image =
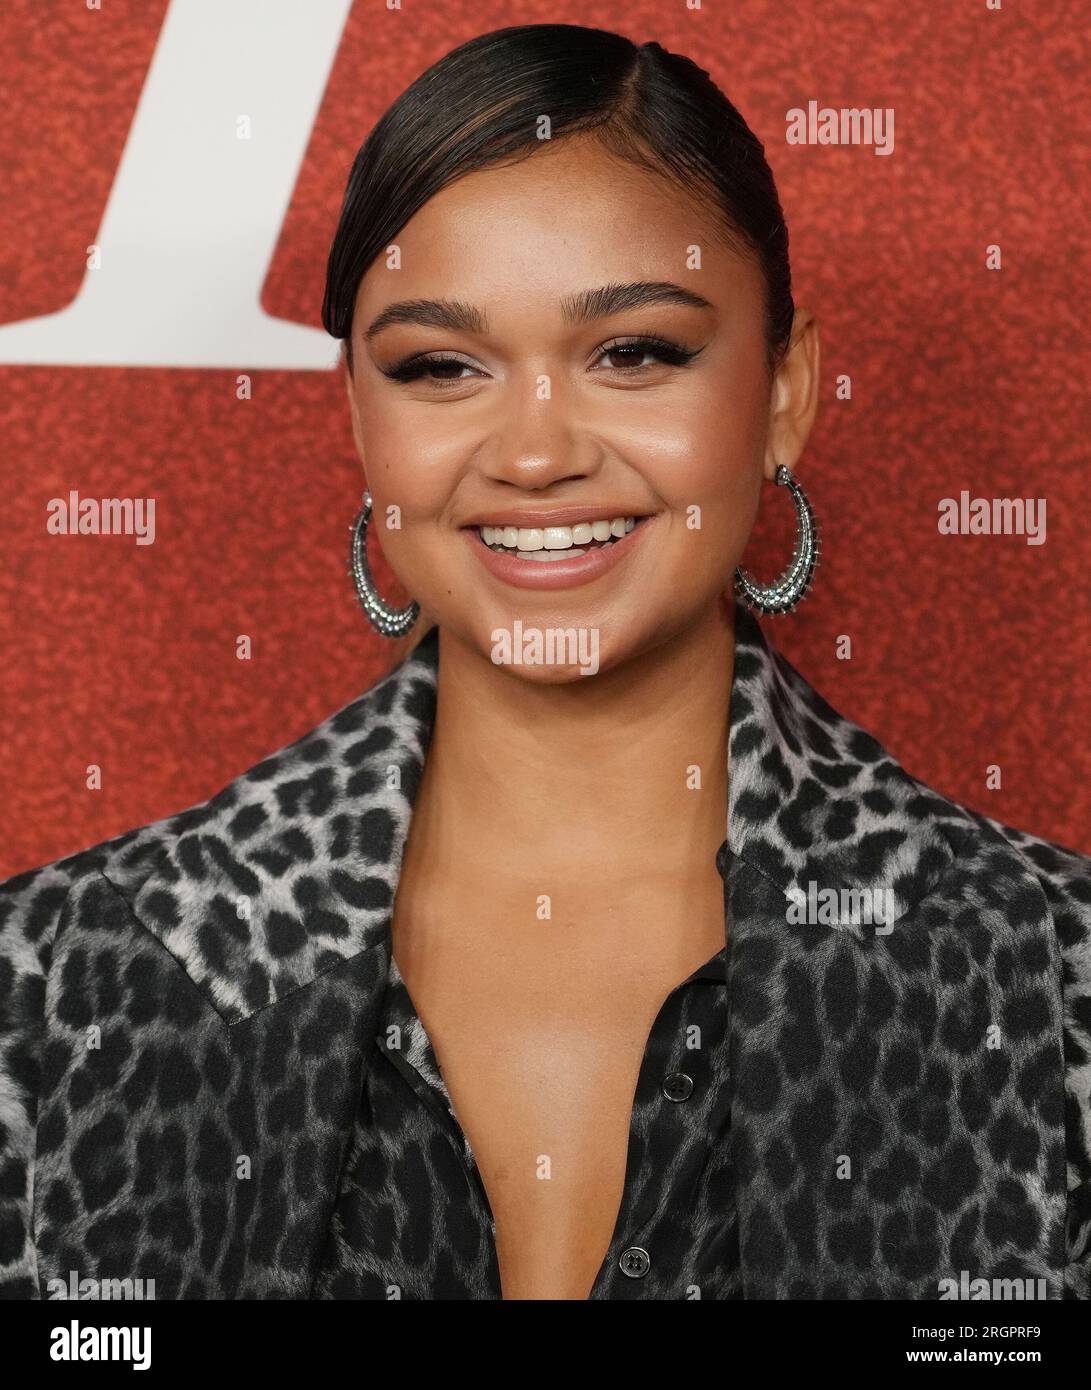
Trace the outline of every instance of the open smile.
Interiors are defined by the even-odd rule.
[[[635,549],[653,516],[620,515],[581,519],[569,524],[551,524],[527,525],[528,518],[498,519],[497,524],[473,525],[462,529],[478,558],[494,576],[518,587],[544,589],[570,588],[598,578]]]

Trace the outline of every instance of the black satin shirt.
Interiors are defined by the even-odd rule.
[[[453,1108],[431,1044],[392,954],[375,1048],[381,1053],[368,1068],[357,1121],[339,1186],[334,1215],[312,1299],[501,1299],[493,1215],[474,1155]],[[590,1299],[721,1299],[731,1297],[739,1278],[729,1150],[730,1103],[726,1059],[726,949],[722,950],[671,991],[654,1020],[639,1072],[630,1124],[626,1174],[614,1235],[589,1295]]]

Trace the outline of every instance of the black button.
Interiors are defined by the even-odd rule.
[[[631,1247],[623,1251],[619,1259],[619,1267],[622,1273],[631,1278],[643,1278],[649,1271],[651,1261],[647,1251],[639,1247]]]
[[[685,1073],[678,1072],[667,1075],[662,1085],[663,1095],[672,1102],[681,1102],[687,1100],[692,1094],[694,1087],[693,1079]]]

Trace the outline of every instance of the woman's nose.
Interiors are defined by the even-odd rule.
[[[504,415],[495,434],[481,455],[483,470],[493,479],[529,489],[541,489],[566,479],[586,477],[595,472],[601,463],[601,448],[573,416],[570,404],[554,396],[539,398],[540,385],[533,390],[520,392],[521,398],[509,400],[503,408]]]

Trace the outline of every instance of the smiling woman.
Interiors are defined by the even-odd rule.
[[[602,31],[547,25],[502,31],[464,44],[417,80],[381,119],[355,160],[329,262],[323,321],[345,344],[346,380],[354,429],[387,558],[424,611],[415,639],[434,621],[481,652],[511,616],[511,586],[550,595],[566,590],[566,616],[578,626],[601,624],[602,596],[590,583],[611,570],[614,620],[601,634],[606,667],[688,629],[704,656],[722,662],[731,631],[709,600],[728,590],[757,511],[761,479],[794,467],[815,418],[819,346],[813,316],[793,305],[787,233],[773,178],[759,141],[706,74],[688,59]],[[553,556],[599,538],[561,534],[566,524],[638,522],[615,553]],[[535,678],[544,685],[564,681],[565,670],[544,664]],[[483,545],[451,544],[458,530],[477,536]],[[642,567],[653,566],[658,582],[645,584]]]
[[[409,635],[379,684],[197,807],[11,881],[0,890],[5,1009],[3,1246],[9,1290],[30,1298],[67,1273],[155,1278],[157,1298],[442,1299],[923,1299],[1015,1278],[1051,1297],[1088,1298],[1091,1251],[1091,864],[1085,856],[988,819],[919,783],[865,731],[834,711],[769,643],[752,612],[792,612],[813,584],[818,523],[795,473],[818,408],[819,346],[815,316],[793,302],[785,223],[763,147],[706,73],[686,58],[597,29],[541,24],[481,35],[425,71],[380,120],[355,159],[329,261],[323,321],[344,344],[344,385],[368,492],[354,531],[353,575],[365,614],[381,633]],[[766,479],[799,519],[795,552],[776,584],[762,587],[739,569]],[[413,605],[395,611],[376,589],[366,556],[372,526]]]

